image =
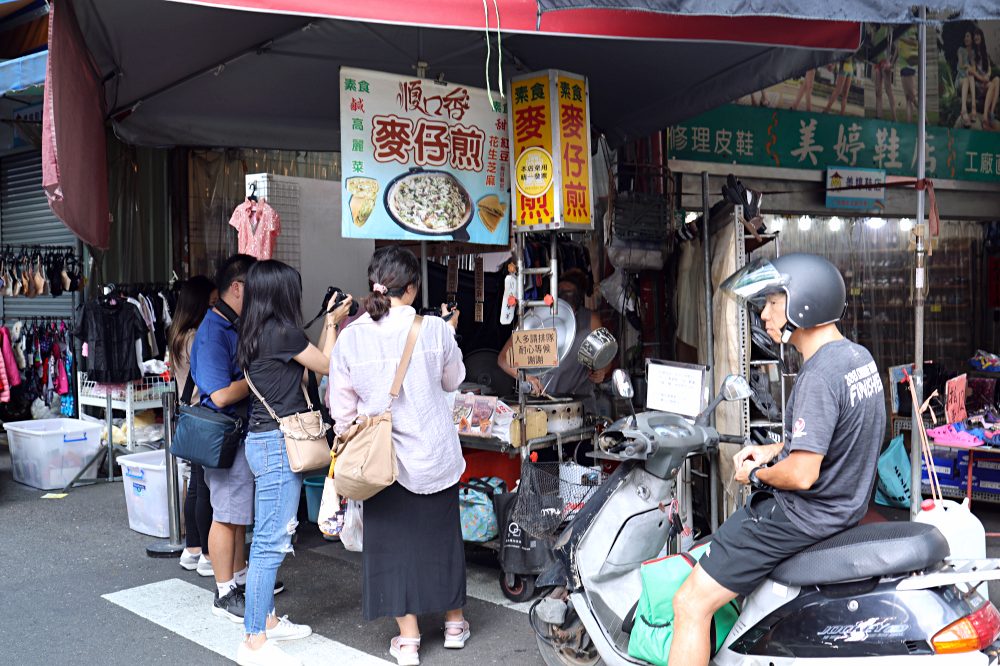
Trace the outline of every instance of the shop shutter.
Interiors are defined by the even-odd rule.
[[[42,178],[41,153],[30,152],[0,159],[0,244],[15,246],[32,245],[62,245],[79,247],[78,240],[51,211],[41,185]],[[47,295],[34,298],[16,297],[3,297],[2,302],[2,316],[7,319],[41,316],[73,317],[74,299],[72,294],[65,294],[57,298]]]

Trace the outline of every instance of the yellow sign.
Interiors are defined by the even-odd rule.
[[[539,193],[535,167],[542,167],[547,158],[551,179],[555,178],[552,159],[554,141],[551,86],[548,73],[520,76],[511,86],[508,127],[511,135],[511,163],[515,164],[514,181],[514,208],[512,212],[518,228],[522,230],[548,227],[556,222],[556,190],[550,186]],[[522,162],[522,155],[529,151],[526,162]],[[530,166],[531,170],[518,168],[518,165]],[[531,156],[541,153],[538,159]]]
[[[538,147],[531,147],[522,152],[515,165],[515,173],[514,178],[518,192],[522,197],[537,198],[548,192],[554,179],[554,167],[551,155],[543,149]]]
[[[509,84],[509,129],[511,137],[514,192],[513,222],[515,231],[555,230],[559,229],[588,230],[593,228],[593,212],[588,83],[584,77],[555,70],[549,70],[516,77]]]
[[[592,229],[592,203],[590,161],[590,131],[586,78],[560,72],[557,79],[562,186],[561,209],[563,221],[570,227],[585,226]]]
[[[512,337],[511,354],[511,365],[516,368],[537,368],[556,367],[559,363],[557,351],[558,351],[556,328],[550,329],[539,329],[514,332]]]

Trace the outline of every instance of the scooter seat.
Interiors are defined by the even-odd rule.
[[[806,586],[842,583],[895,574],[902,574],[927,568],[944,560],[950,553],[948,542],[940,531],[932,525],[910,522],[888,522],[862,525],[846,530],[816,544],[784,561],[772,572],[771,579],[789,586]]]

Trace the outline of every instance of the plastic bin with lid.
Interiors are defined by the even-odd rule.
[[[161,450],[130,454],[118,457],[117,461],[121,469],[130,529],[146,535],[163,538],[169,537],[169,518],[167,498],[167,483],[165,453]],[[183,461],[177,460],[178,470],[178,479],[181,479]],[[179,480],[179,493],[182,485]]]
[[[4,424],[10,449],[14,481],[43,490],[52,490],[64,488],[100,449],[103,426],[76,419],[65,419],[57,418],[14,422]],[[97,477],[97,465],[93,464],[87,469],[80,479],[94,481]]]

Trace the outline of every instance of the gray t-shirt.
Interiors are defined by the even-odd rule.
[[[857,524],[866,513],[877,470],[877,460],[885,433],[886,415],[882,381],[877,366],[867,349],[846,339],[825,344],[803,365],[790,395],[785,421],[785,446],[777,460],[785,459],[792,451],[806,451],[824,455],[819,476],[812,488],[806,491],[775,491],[776,499],[791,521],[806,533],[819,538],[824,538]]]

